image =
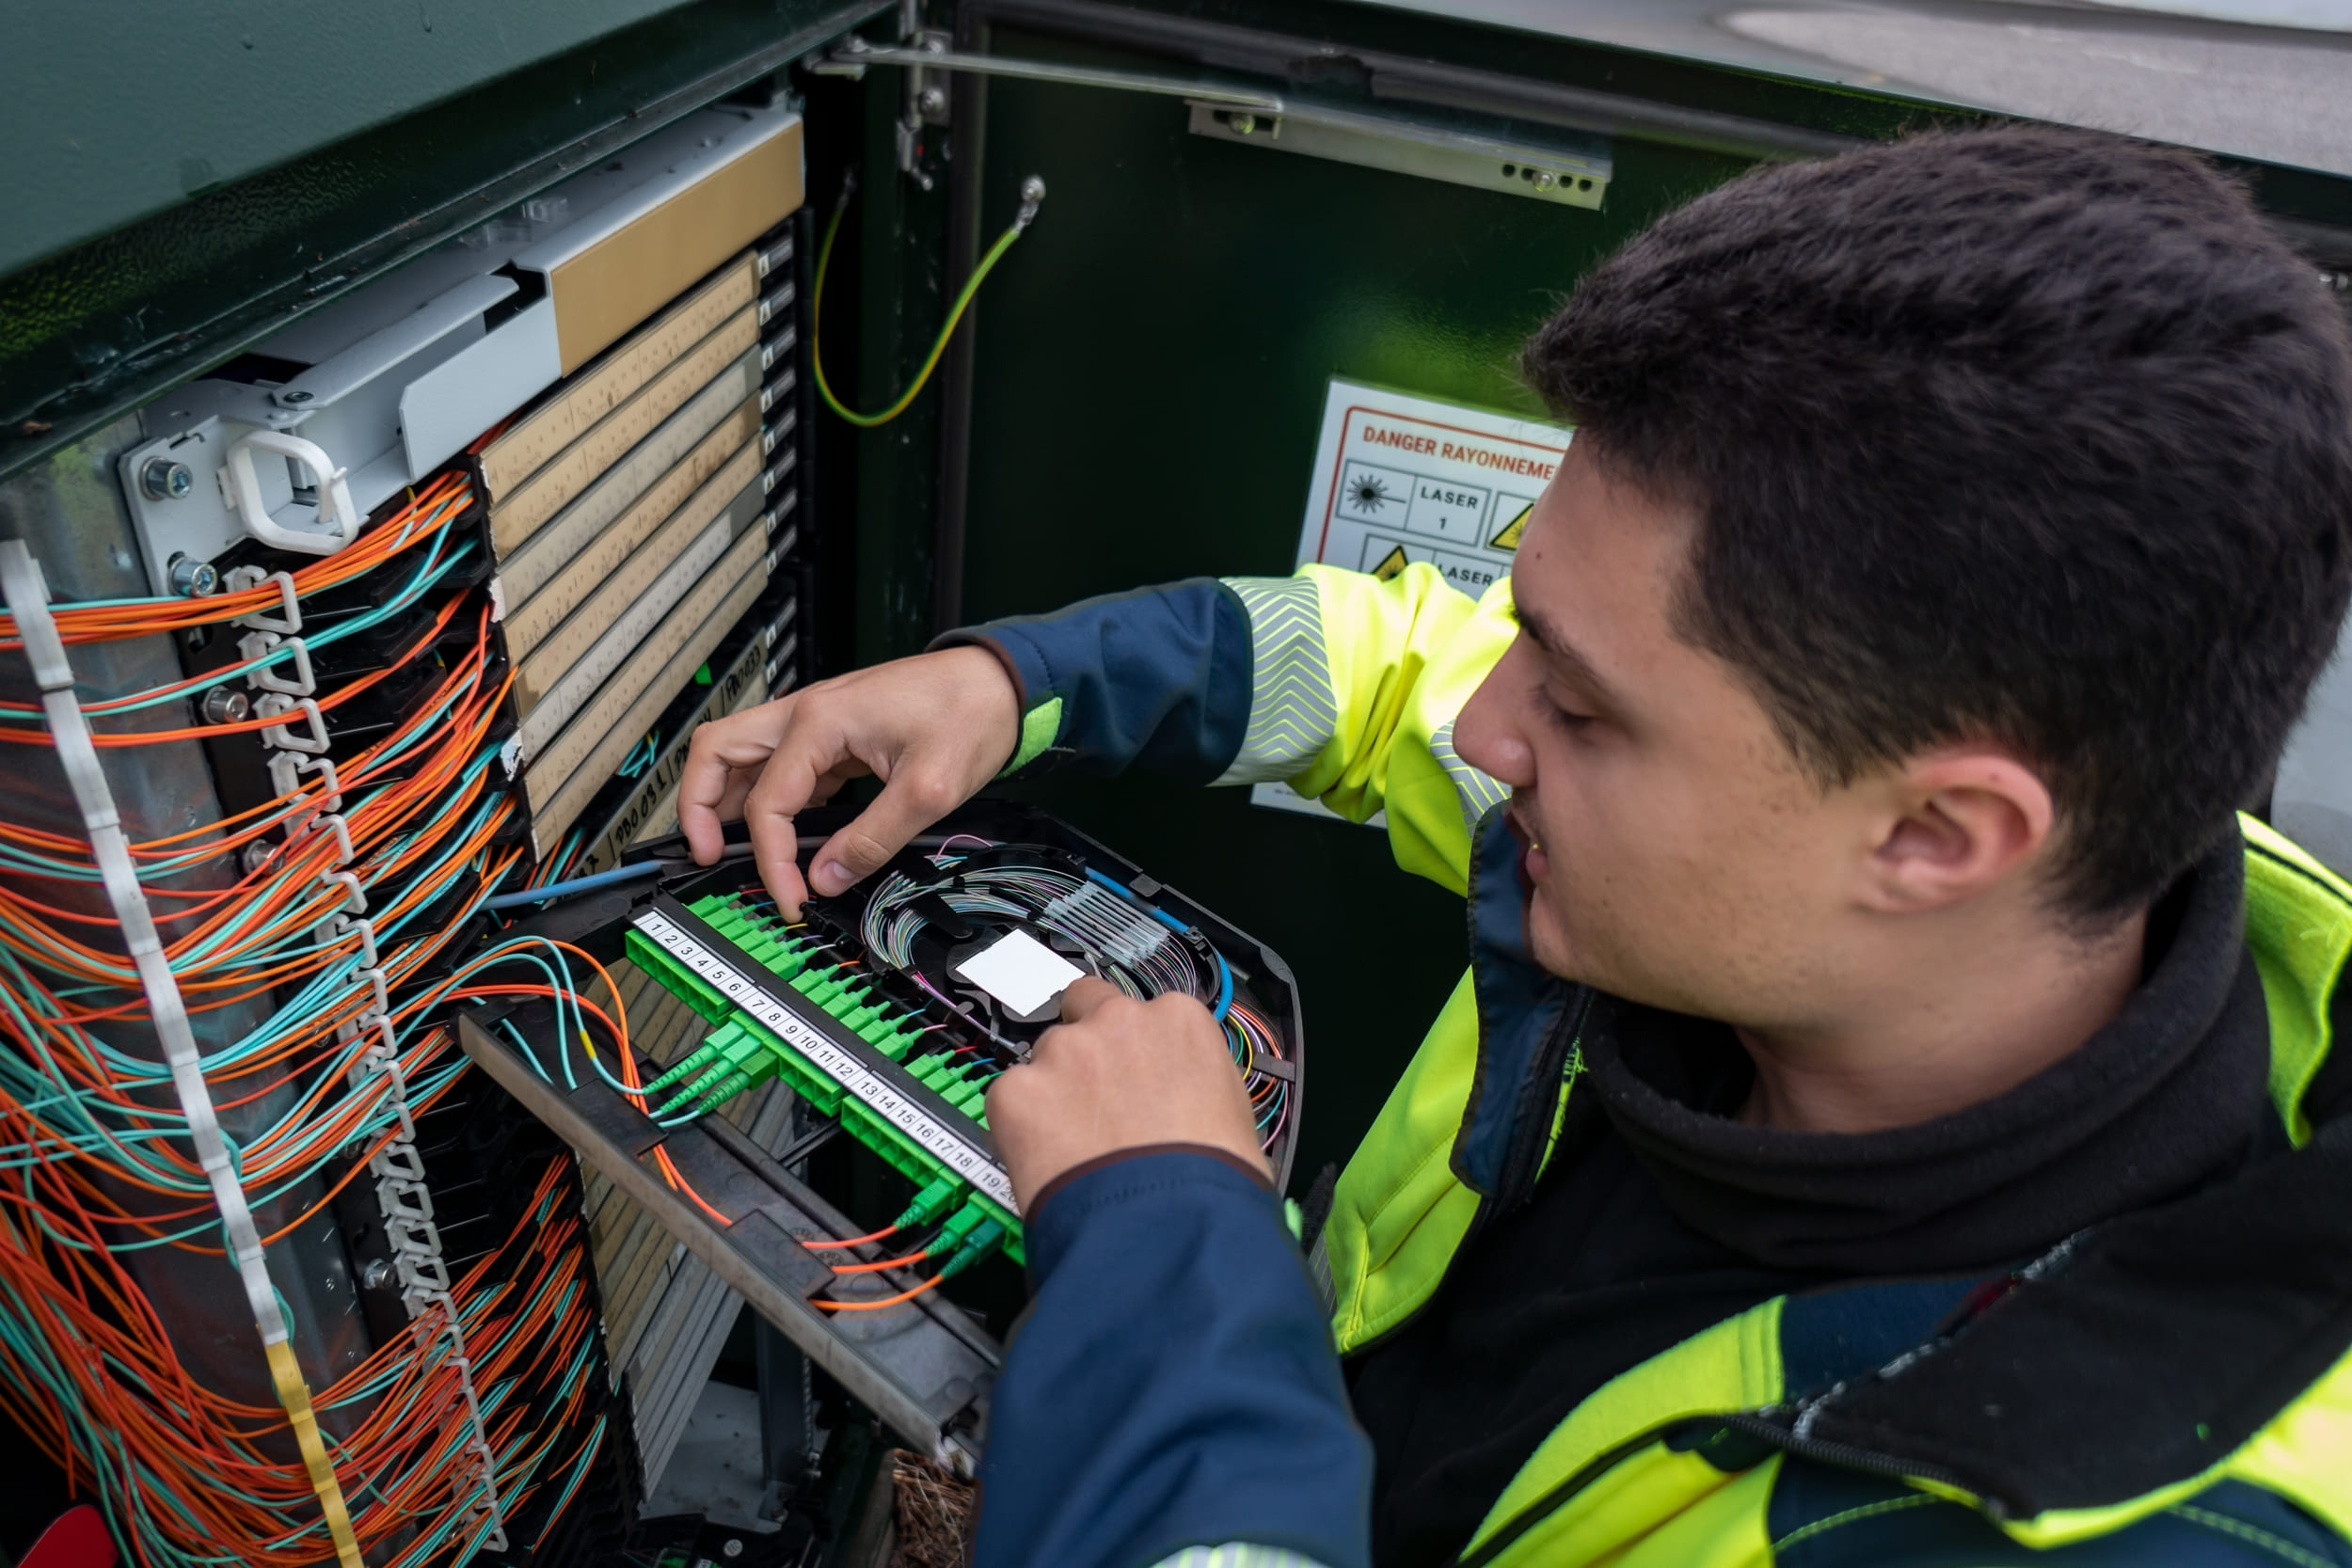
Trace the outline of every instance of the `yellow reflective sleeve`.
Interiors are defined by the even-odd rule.
[[[1390,579],[1312,564],[1299,575],[1312,588],[1328,721],[1318,747],[1287,776],[1293,786],[1356,822],[1385,811],[1392,847],[1401,867],[1460,892],[1466,888],[1470,827],[1508,792],[1489,777],[1461,761],[1451,745],[1454,718],[1517,634],[1507,578],[1475,603],[1448,586],[1433,566],[1417,562]],[[1296,689],[1300,657],[1287,652],[1283,666]],[[1286,599],[1287,622],[1295,629],[1303,594]],[[1257,641],[1258,614],[1248,593],[1235,586],[1253,612],[1253,641]]]

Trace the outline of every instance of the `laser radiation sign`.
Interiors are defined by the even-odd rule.
[[[1570,439],[1568,431],[1548,423],[1334,379],[1330,382],[1297,559],[1392,577],[1413,562],[1432,563],[1449,584],[1475,599],[1507,571],[1535,498],[1551,477]]]
[[[1432,564],[1450,586],[1475,599],[1509,570],[1535,498],[1551,479],[1571,437],[1565,427],[1334,378],[1328,388],[1297,558],[1299,567],[1313,562],[1392,578],[1416,562]],[[1324,808],[1279,784],[1261,784],[1252,789],[1257,804],[1324,814]]]

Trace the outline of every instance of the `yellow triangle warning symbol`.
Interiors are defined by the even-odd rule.
[[[1405,570],[1408,563],[1404,548],[1400,546],[1392,548],[1372,570],[1372,575],[1383,581],[1392,579]]]
[[[1513,553],[1520,545],[1533,504],[1529,503],[1521,508],[1514,517],[1490,540],[1487,548]]]

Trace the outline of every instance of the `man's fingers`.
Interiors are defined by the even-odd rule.
[[[790,920],[800,920],[808,890],[798,865],[798,839],[793,820],[795,814],[808,804],[818,786],[803,752],[787,739],[775,752],[744,800],[743,816],[763,882]]]
[[[763,813],[747,815],[750,836],[761,880],[788,920],[802,920],[808,889],[798,865],[798,838],[791,817]]]
[[[1110,982],[1092,976],[1087,976],[1072,982],[1061,996],[1060,1021],[1065,1023],[1082,1022],[1089,1016],[1123,994]]]
[[[894,769],[878,797],[856,818],[832,836],[817,854],[809,879],[815,892],[830,896],[838,895],[883,864],[917,834],[961,803],[964,795],[952,779],[931,773],[919,764],[906,763]]]
[[[788,697],[735,717],[701,725],[693,735],[679,785],[679,820],[696,863],[714,864],[723,850],[723,817],[741,806],[753,778],[767,761],[790,717],[794,699]]]

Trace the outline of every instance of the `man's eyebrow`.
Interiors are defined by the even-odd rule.
[[[1589,660],[1552,621],[1521,604],[1515,604],[1516,617],[1520,627],[1556,667],[1597,701],[1609,705],[1616,705],[1616,693],[1611,684],[1601,676]]]

